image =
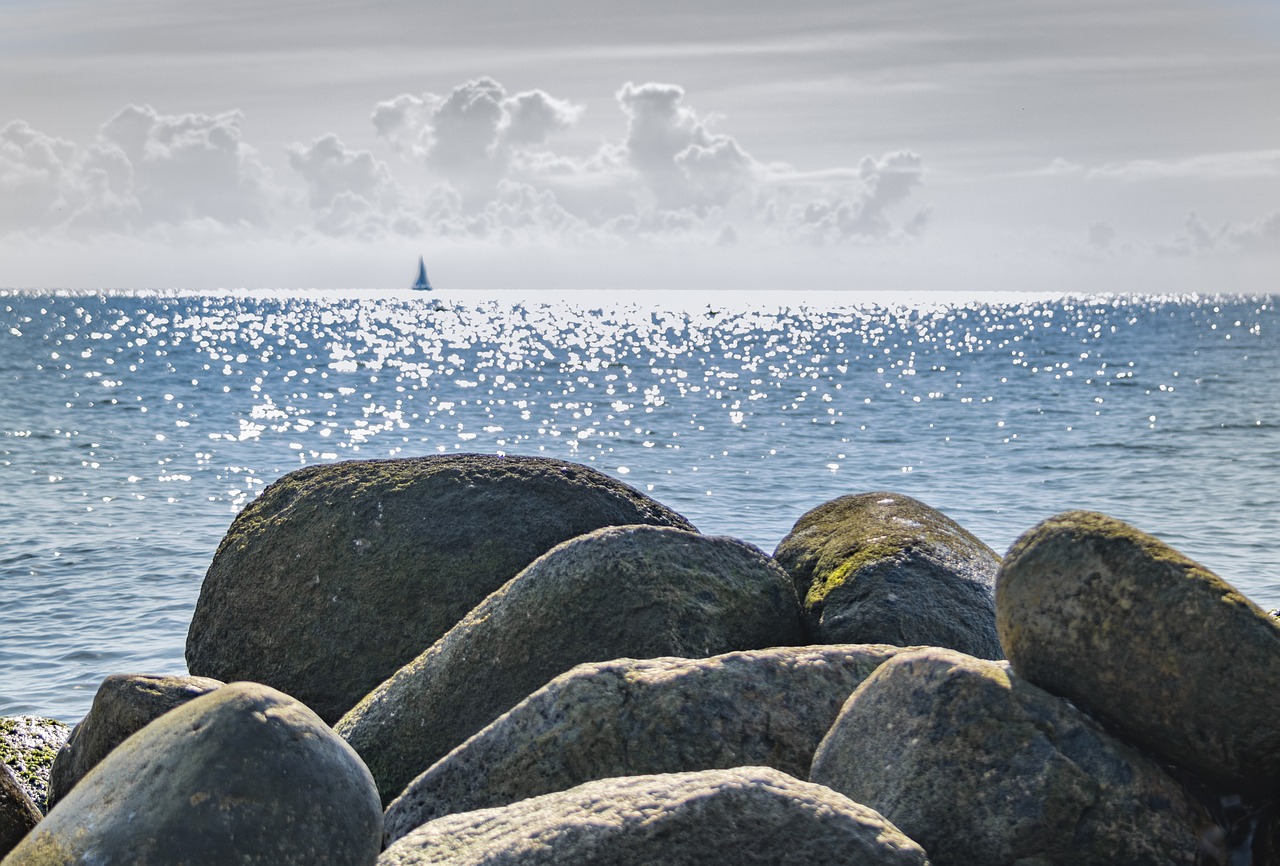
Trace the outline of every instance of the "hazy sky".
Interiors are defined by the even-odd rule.
[[[1280,9],[1273,0],[1079,0],[1075,2],[871,0],[622,3],[579,0],[457,3],[204,0],[0,0],[0,287],[404,286],[424,253],[434,281],[446,288],[749,288],[882,290],[1277,291],[1280,271]]]

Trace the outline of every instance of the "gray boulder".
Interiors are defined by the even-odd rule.
[[[314,713],[289,696],[255,683],[232,683],[195,699],[161,716],[114,749],[65,796],[7,858],[4,866],[47,866],[51,864],[185,864],[189,866],[246,864],[358,866],[375,862],[381,843],[381,816],[376,787],[356,755]]]
[[[70,736],[71,728],[57,720],[31,715],[0,717],[0,761],[11,769],[28,797],[44,813],[52,765],[58,752]]]
[[[1219,862],[1221,834],[1199,804],[1155,763],[1104,732],[1098,724],[1068,703],[1009,673],[1008,663],[979,660],[947,649],[931,648],[899,654],[885,663],[854,692],[816,753],[810,778],[876,810],[927,848],[935,866],[1026,864],[1073,866],[1194,866],[1203,846],[1207,862]]]
[[[466,454],[314,465],[289,473],[264,490],[233,522],[216,553],[204,581],[187,638],[186,656],[190,674],[221,679],[263,682],[298,698],[331,724],[372,689],[431,645],[480,601],[557,543],[606,525],[652,524],[694,529],[684,518],[634,489],[588,467],[552,459]]]
[[[42,819],[42,813],[19,782],[15,774],[6,764],[0,763],[0,859],[13,849]]]
[[[995,626],[994,583],[1000,559],[992,550],[945,515],[911,498],[894,493],[880,492],[839,497],[805,513],[781,542],[773,556],[794,580],[803,606],[808,635],[814,643],[877,643],[949,647],[981,658],[1003,658]]]
[[[610,779],[492,809],[446,816],[421,827],[392,845],[379,857],[378,866],[506,866],[654,866],[793,866],[844,864],[851,866],[927,866],[925,852],[877,813],[821,786],[809,784],[769,768],[743,768]]]
[[[1141,748],[1190,769],[1223,790],[1255,794],[1280,794],[1280,629],[1277,622],[1210,571],[1149,535],[1106,515],[1076,511],[1050,518],[1019,538],[1008,553],[997,587],[999,629],[1014,670],[1022,677],[1098,713]]]
[[[735,650],[794,644],[800,635],[797,601],[787,577],[763,552],[741,541],[666,528],[631,526],[600,529],[553,548],[475,608],[444,637],[355,706],[336,726],[369,766],[387,803],[408,783],[459,744],[554,677],[580,663],[626,657],[702,657]]]
[[[91,769],[125,739],[164,713],[223,685],[220,681],[206,678],[139,674],[119,674],[109,676],[101,683],[86,717],[72,729],[70,736],[54,758],[49,777],[47,805],[51,808]]]
[[[623,659],[577,666],[529,696],[423,773],[389,806],[384,817],[386,839],[393,840],[442,815],[498,806],[605,778],[745,766],[769,766],[794,776],[806,776],[815,750],[850,693],[885,660],[904,650],[894,646],[787,647],[730,653],[703,659],[664,658],[645,660]]]

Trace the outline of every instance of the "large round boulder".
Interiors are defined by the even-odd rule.
[[[998,625],[1011,665],[1019,675],[1102,716],[1139,747],[1186,767],[1223,790],[1249,794],[1280,794],[1280,629],[1277,622],[1212,572],[1153,537],[1107,515],[1078,511],[1051,517],[1018,539],[1006,557],[997,586]]]
[[[373,688],[432,644],[482,599],[555,544],[605,525],[652,524],[693,529],[681,516],[634,489],[588,467],[553,459],[465,454],[313,465],[287,474],[264,490],[233,522],[207,571],[187,638],[186,656],[190,674],[221,679],[263,682],[298,698],[331,724]]]
[[[1196,866],[1203,846],[1207,862],[1226,862],[1210,856],[1222,833],[1188,792],[1152,761],[1104,732],[1098,724],[1070,704],[1009,673],[1007,663],[981,660],[947,649],[928,648],[895,655],[864,681],[849,699],[815,755],[810,778],[876,810],[927,849],[934,866],[971,866],[975,864],[1036,864],[1040,866]]]
[[[381,812],[375,784],[355,753],[303,704],[273,689],[255,683],[233,683],[201,696],[159,717],[113,750],[64,797],[10,855],[4,866],[48,866],[52,864],[186,864],[190,866],[248,864],[357,866],[374,862],[381,847]]]
[[[0,860],[16,846],[42,818],[42,813],[23,787],[12,770],[6,764],[0,763]]]
[[[58,720],[31,715],[0,717],[0,762],[8,766],[27,795],[43,813],[46,809],[47,794],[53,763],[58,752],[68,740],[72,729]]]
[[[903,650],[894,646],[787,647],[730,653],[703,659],[664,658],[643,660],[625,659],[581,665],[552,680],[440,760],[415,780],[388,808],[384,817],[386,839],[393,841],[438,816],[503,805],[604,778],[748,766],[769,766],[794,776],[806,776],[815,750],[851,692],[884,661]]]
[[[625,657],[702,657],[737,650],[792,644],[799,638],[799,616],[794,591],[785,574],[757,548],[732,538],[707,536],[672,528],[634,526],[602,528],[553,548],[475,608],[444,637],[355,706],[336,726],[368,764],[387,803],[408,783],[459,744],[554,677],[581,663]]]
[[[72,729],[70,736],[54,758],[49,775],[47,803],[51,808],[90,770],[121,742],[166,712],[223,685],[222,681],[197,677],[133,674],[110,675],[101,682],[87,716]]]
[[[990,548],[939,511],[909,497],[884,491],[839,497],[806,512],[779,545],[773,556],[792,578],[801,597],[808,634],[814,643],[877,643],[949,647],[979,657],[995,659],[1004,657],[995,628],[994,583],[1000,559]]]
[[[389,847],[378,860],[379,866],[613,866],[813,866],[817,864],[849,864],[853,866],[928,866],[924,851],[877,813],[821,786],[809,784],[769,768],[755,767],[607,779],[502,807],[444,817],[423,826]]]

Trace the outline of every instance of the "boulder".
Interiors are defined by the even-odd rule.
[[[1221,832],[1191,795],[1151,760],[1104,732],[1097,723],[1068,703],[1009,673],[1008,663],[980,660],[948,649],[930,648],[898,654],[884,664],[854,691],[815,755],[810,778],[880,812],[927,849],[935,866],[971,866],[975,864],[1090,866],[1195,866],[1199,852],[1220,856]],[[1209,856],[1204,862],[1226,862]]]
[[[745,766],[769,766],[794,776],[806,776],[815,750],[850,693],[885,660],[904,650],[892,646],[788,647],[730,653],[703,659],[664,658],[645,660],[622,659],[578,666],[551,681],[451,752],[414,781],[388,808],[384,817],[385,838],[391,841],[442,815],[498,806],[605,778]]]
[[[54,758],[49,777],[47,804],[50,808],[108,753],[128,737],[164,713],[224,684],[209,678],[134,674],[110,675],[101,683],[86,717],[72,729],[70,736]]]
[[[1001,571],[997,591],[999,629],[1013,669],[1022,677],[1097,713],[1141,748],[1187,768],[1225,792],[1274,795],[1280,792],[1280,629],[1276,621],[1203,566],[1123,522],[1099,513],[1067,512],[1044,521],[1014,542]]]
[[[627,656],[641,658],[664,656],[703,657],[735,650],[794,644],[800,635],[798,608],[793,589],[785,574],[757,548],[737,540],[648,525],[599,529],[553,548],[480,604],[439,641],[360,702],[335,726],[369,765],[387,803],[413,779],[463,741],[557,675],[578,664]]]
[[[634,489],[588,467],[552,459],[466,454],[314,465],[289,473],[264,490],[234,521],[216,552],[201,589],[187,639],[186,656],[190,673],[228,681],[236,679],[263,682],[298,698],[331,724],[372,689],[435,642],[469,610],[540,555],[562,541],[606,525],[652,524],[694,529],[684,518]]]
[[[43,813],[45,808],[52,764],[57,753],[70,736],[71,728],[57,720],[31,715],[0,717],[0,761],[11,769],[27,795]]]
[[[816,643],[877,643],[949,647],[981,658],[1003,658],[995,626],[994,583],[1000,559],[991,549],[943,514],[914,499],[894,493],[879,492],[839,497],[805,513],[781,542],[773,556],[794,580],[801,599],[809,639]]]
[[[753,866],[813,866],[817,864],[849,864],[853,866],[928,866],[924,851],[878,814],[826,788],[802,782],[770,768],[745,768],[631,777],[602,780],[502,807],[447,816],[425,825],[390,846],[378,860],[379,866],[481,866],[653,866]]]
[[[357,866],[375,862],[381,844],[381,815],[376,787],[356,755],[315,714],[291,697],[257,683],[233,683],[201,696],[159,717],[115,748],[73,788],[11,853],[4,866],[47,866],[51,864],[185,864],[189,866],[248,864]]]
[[[38,824],[42,817],[41,811],[33,801],[8,765],[0,763],[0,858],[4,857],[13,848]]]

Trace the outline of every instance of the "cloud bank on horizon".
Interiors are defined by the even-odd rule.
[[[46,134],[17,119],[0,128],[0,188],[5,192],[0,231],[80,237],[197,231],[297,230],[297,211],[305,204],[310,232],[337,238],[467,239],[599,246],[647,239],[721,245],[745,241],[814,245],[903,243],[923,232],[929,207],[909,201],[925,179],[924,159],[910,150],[864,156],[855,164],[807,174],[784,164],[759,162],[735,137],[715,130],[718,118],[695,110],[678,84],[626,83],[614,94],[626,128],[623,137],[581,157],[556,152],[555,137],[576,123],[584,109],[538,89],[514,93],[486,76],[460,84],[450,94],[401,94],[374,106],[371,123],[387,148],[387,157],[347,147],[335,132],[287,147],[291,178],[275,176],[243,133],[243,114],[163,114],[150,106],[127,105],[102,125],[93,141],[82,145]],[[397,174],[420,169],[427,182],[413,185]]]

